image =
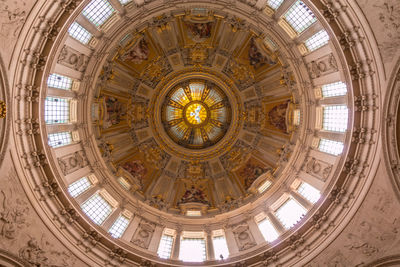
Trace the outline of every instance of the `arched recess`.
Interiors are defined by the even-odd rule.
[[[400,59],[398,59],[389,80],[387,93],[384,105],[385,108],[382,119],[383,123],[383,130],[382,135],[384,147],[386,165],[397,196],[400,200],[400,128]]]
[[[29,266],[29,263],[8,252],[3,250],[0,250],[0,266],[13,267],[18,267]]]
[[[9,99],[9,93],[8,82],[6,73],[6,69],[3,63],[3,60],[0,56],[0,102],[5,103],[5,106],[6,110],[11,110],[11,105]],[[0,118],[0,166],[1,166],[6,153],[7,143],[9,133],[8,132],[10,120],[10,116],[5,115],[7,116],[4,118]]]
[[[395,266],[399,266],[400,264],[400,254],[395,254],[397,255],[393,255],[381,258],[373,261],[369,263],[364,265],[366,267],[378,267]]]

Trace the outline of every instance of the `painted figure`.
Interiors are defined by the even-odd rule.
[[[147,42],[143,39],[142,39],[122,56],[121,55],[121,60],[126,61],[130,61],[136,64],[139,64],[148,59],[149,54],[149,50]]]

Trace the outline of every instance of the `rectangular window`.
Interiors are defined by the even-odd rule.
[[[316,17],[315,16],[312,12],[303,2],[298,0],[291,6],[285,15],[284,15],[286,20],[293,28],[297,33],[301,33],[316,21]]]
[[[227,259],[229,256],[229,251],[227,245],[226,239],[224,235],[219,235],[221,236],[214,236],[212,240],[213,242],[214,252],[215,258],[220,260],[225,259]]]
[[[268,180],[266,180],[258,189],[259,193],[262,193],[271,186],[272,182]]]
[[[320,151],[334,155],[338,155],[342,153],[344,146],[342,142],[339,142],[326,139],[321,139],[319,143],[319,149]]]
[[[327,32],[324,30],[322,30],[318,32],[305,41],[305,44],[309,51],[313,51],[329,43],[329,36]]]
[[[92,34],[78,23],[77,22],[73,22],[69,28],[68,31],[70,36],[76,39],[82,43],[87,45],[92,37]]]
[[[69,99],[64,98],[46,97],[45,104],[45,120],[46,124],[55,124],[68,123],[69,121],[70,110]]]
[[[71,78],[53,73],[49,75],[47,82],[48,87],[57,88],[59,89],[70,90],[72,87],[73,80]]]
[[[92,184],[91,183],[87,177],[84,177],[76,181],[68,186],[68,191],[71,196],[75,198],[76,197],[87,190],[88,189],[89,189]]]
[[[183,261],[190,262],[201,262],[205,260],[206,260],[206,250],[205,239],[203,238],[182,238],[180,245],[180,248],[179,259]]]
[[[163,234],[161,238],[158,250],[158,255],[160,258],[169,259],[171,256],[174,238],[173,236],[169,235]]]
[[[82,211],[95,223],[99,225],[101,225],[105,220],[111,213],[112,211],[112,207],[101,195],[97,193],[89,198],[88,200],[81,205]]]
[[[323,97],[329,97],[346,95],[347,93],[347,87],[345,83],[341,82],[337,82],[328,84],[322,86],[322,93]]]
[[[114,10],[110,3],[106,0],[92,0],[84,9],[82,12],[83,15],[96,26],[99,27],[104,24],[107,20],[113,14]]]
[[[323,129],[329,131],[341,132],[345,132],[347,128],[348,118],[348,110],[347,106],[343,105],[334,105],[330,106],[325,106],[323,109]]]
[[[73,143],[72,142],[72,137],[71,132],[61,132],[57,133],[53,133],[48,135],[48,145],[54,148],[59,147]]]
[[[267,242],[272,242],[278,238],[279,234],[275,228],[272,224],[269,219],[265,218],[265,219],[259,222],[258,225],[259,228],[264,238]]]
[[[129,219],[126,217],[122,215],[121,214],[111,227],[108,232],[110,233],[112,237],[116,238],[120,238],[122,236],[126,229],[129,223]]]
[[[282,4],[284,0],[268,0],[267,4],[273,9],[275,10],[278,9],[281,4]]]
[[[297,189],[297,192],[309,201],[314,204],[315,203],[319,200],[320,196],[321,196],[320,191],[315,188],[307,183],[304,182],[303,181]]]
[[[290,198],[279,208],[278,208],[275,214],[278,219],[286,229],[288,229],[292,227],[300,221],[302,217],[306,214],[307,210],[296,201],[294,199]]]

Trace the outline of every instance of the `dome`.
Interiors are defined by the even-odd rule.
[[[369,174],[376,168],[375,152],[379,145],[372,136],[380,126],[377,95],[378,74],[372,63],[370,44],[362,42],[360,23],[351,20],[348,13],[337,16],[339,3],[327,4],[323,1],[187,1],[94,0],[90,1],[63,1],[60,8],[46,2],[47,8],[39,12],[43,15],[36,29],[41,35],[28,31],[32,39],[29,44],[41,50],[31,55],[27,48],[17,48],[28,55],[20,61],[19,86],[31,94],[15,95],[15,126],[28,121],[30,128],[16,128],[17,154],[29,163],[23,173],[28,177],[26,187],[36,192],[53,231],[70,240],[74,250],[90,254],[90,262],[100,265],[183,266],[255,266],[274,264],[285,266],[300,266],[319,253],[327,240],[338,234],[350,207],[356,209],[358,202],[368,192]],[[390,124],[385,131],[396,131]],[[347,28],[357,29],[349,35]],[[389,152],[392,160],[397,154]],[[40,246],[32,241],[30,247]],[[21,40],[21,47],[29,46]],[[31,104],[22,104],[24,98]]]

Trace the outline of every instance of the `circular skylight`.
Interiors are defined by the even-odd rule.
[[[214,84],[201,80],[181,83],[174,87],[167,95],[162,107],[162,119],[165,130],[171,139],[176,143],[186,148],[199,149],[210,147],[220,141],[227,131],[231,118],[231,114],[230,105],[227,97],[223,91]]]

